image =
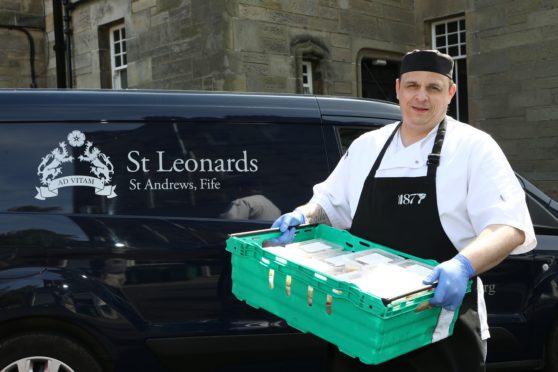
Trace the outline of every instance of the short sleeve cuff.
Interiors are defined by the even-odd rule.
[[[525,238],[524,242],[515,248],[510,254],[515,255],[526,253],[532,250],[536,247],[537,242],[535,234],[532,226],[526,226],[516,221],[501,219],[489,221],[484,225],[487,227],[491,225],[505,225],[513,227],[521,231],[525,234]]]
[[[532,250],[536,247],[537,243],[536,237],[534,233],[534,231],[527,231],[523,228],[515,226],[513,226],[520,230],[524,232],[525,236],[525,238],[524,242],[513,250],[510,254],[514,255],[526,253]]]

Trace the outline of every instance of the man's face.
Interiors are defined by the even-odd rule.
[[[442,119],[447,112],[447,108],[457,88],[454,83],[450,88],[450,80],[445,76],[437,73],[425,71],[411,71],[403,74],[396,82],[396,89],[404,124],[419,130],[429,130],[437,125]]]

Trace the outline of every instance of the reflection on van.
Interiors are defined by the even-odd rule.
[[[238,186],[236,194],[237,198],[231,201],[229,209],[220,215],[221,218],[232,219],[260,220],[273,221],[276,219],[282,214],[280,209],[270,200],[262,194],[261,185],[260,187],[256,181],[241,181]]]

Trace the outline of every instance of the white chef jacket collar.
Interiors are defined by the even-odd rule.
[[[389,146],[378,170],[383,170],[397,168],[420,168],[426,165],[428,155],[431,153],[434,141],[439,125],[436,125],[424,138],[407,147],[403,145],[399,131],[396,134],[393,140]]]

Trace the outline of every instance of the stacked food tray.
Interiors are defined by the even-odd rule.
[[[335,229],[325,225],[298,227],[294,242],[285,246],[274,246],[269,242],[280,234],[276,229],[234,234],[227,241],[227,251],[232,252],[232,270],[233,292],[236,297],[257,308],[262,308],[286,320],[288,324],[304,332],[310,332],[337,346],[341,351],[368,364],[378,364],[433,342],[432,337],[441,309],[437,307],[429,307],[417,312],[417,307],[423,307],[433,295],[433,285],[423,285],[422,281],[438,262],[418,258],[359,238],[346,231]],[[451,336],[458,311],[456,311],[449,332]]]

